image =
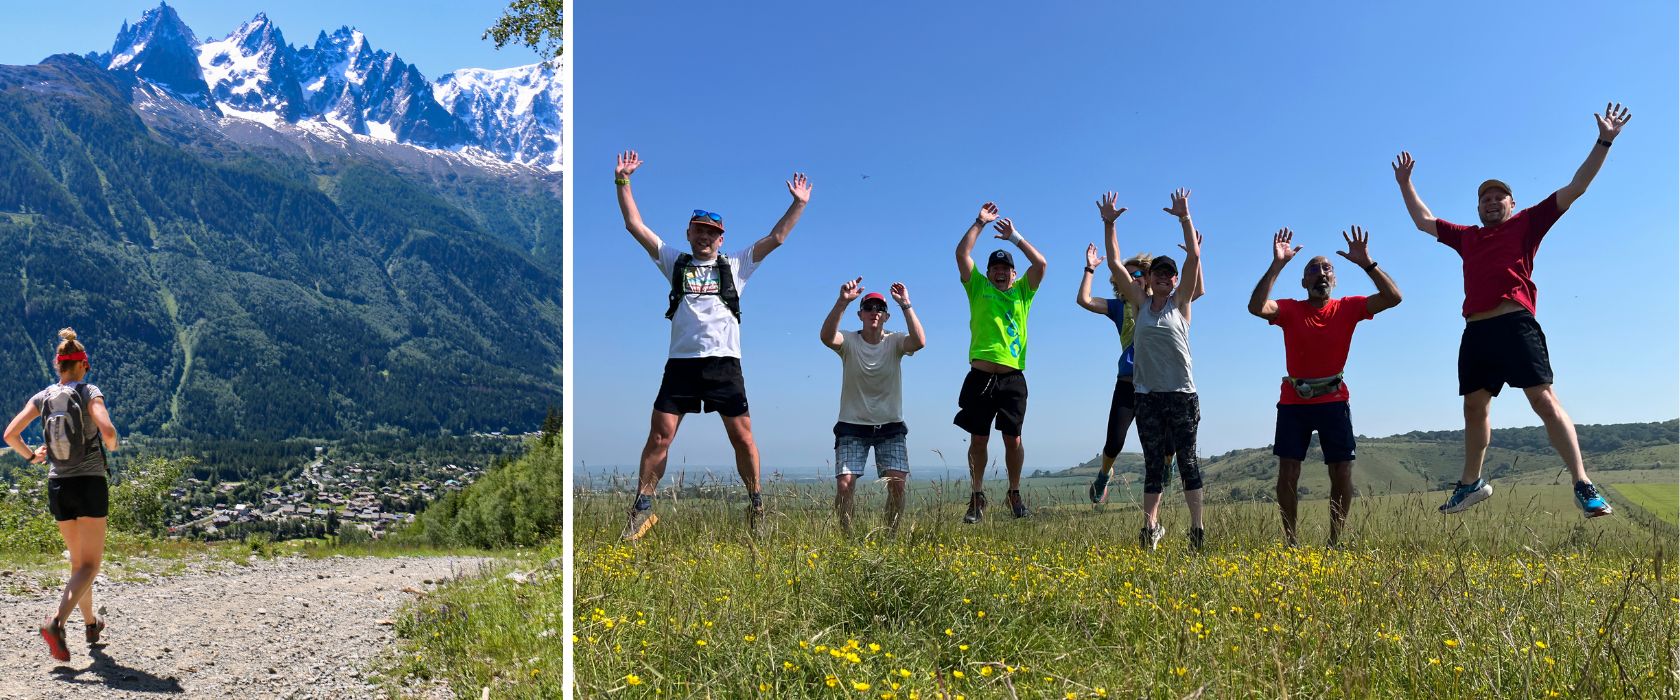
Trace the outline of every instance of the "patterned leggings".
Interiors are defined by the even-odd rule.
[[[1196,435],[1200,417],[1198,396],[1193,392],[1164,392],[1160,393],[1141,393],[1136,395],[1136,420],[1145,460],[1145,493],[1156,494],[1163,492],[1168,470],[1168,457],[1176,451],[1178,467],[1184,491],[1200,489],[1203,485],[1197,459]]]

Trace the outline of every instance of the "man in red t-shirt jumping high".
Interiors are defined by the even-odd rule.
[[[1513,190],[1501,180],[1488,179],[1478,187],[1478,211],[1483,226],[1464,226],[1436,218],[1418,196],[1410,179],[1415,161],[1404,151],[1392,166],[1408,210],[1417,228],[1450,247],[1462,257],[1465,295],[1462,312],[1467,322],[1461,342],[1458,362],[1459,392],[1464,398],[1466,452],[1462,475],[1440,512],[1457,513],[1492,495],[1492,487],[1480,475],[1491,434],[1487,407],[1505,384],[1522,389],[1547,429],[1549,440],[1573,475],[1576,500],[1587,518],[1609,515],[1612,509],[1586,475],[1573,423],[1552,389],[1553,377],[1544,335],[1534,315],[1537,290],[1532,279],[1533,260],[1542,238],[1561,216],[1586,190],[1601,167],[1612,144],[1632,115],[1619,104],[1607,104],[1604,115],[1595,115],[1599,137],[1570,183],[1535,205],[1514,214]]]
[[[1337,280],[1330,260],[1322,255],[1309,260],[1300,283],[1308,292],[1307,300],[1268,299],[1278,275],[1302,247],[1291,247],[1293,233],[1286,227],[1274,235],[1272,263],[1250,296],[1249,312],[1283,329],[1288,375],[1283,379],[1276,423],[1274,454],[1280,459],[1276,491],[1287,545],[1296,546],[1297,483],[1313,431],[1317,431],[1331,480],[1330,546],[1338,545],[1353,497],[1352,464],[1355,457],[1355,435],[1352,429],[1348,390],[1342,377],[1356,324],[1402,302],[1401,292],[1391,278],[1368,256],[1368,234],[1356,226],[1343,234],[1349,249],[1337,254],[1366,271],[1379,291],[1374,295],[1330,298]]]

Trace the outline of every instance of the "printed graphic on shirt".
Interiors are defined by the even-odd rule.
[[[700,266],[689,265],[684,267],[683,276],[683,289],[686,294],[719,294],[720,286],[716,265]]]

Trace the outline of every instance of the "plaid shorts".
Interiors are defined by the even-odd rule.
[[[863,475],[868,459],[870,448],[874,448],[877,479],[884,477],[886,471],[893,470],[908,473],[907,437],[903,435],[888,437],[871,437],[837,436],[835,445],[836,457],[836,477],[847,475]]]

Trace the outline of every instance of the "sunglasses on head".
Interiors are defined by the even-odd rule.
[[[723,218],[719,214],[699,209],[694,209],[691,220],[708,219],[713,222],[722,224]]]

